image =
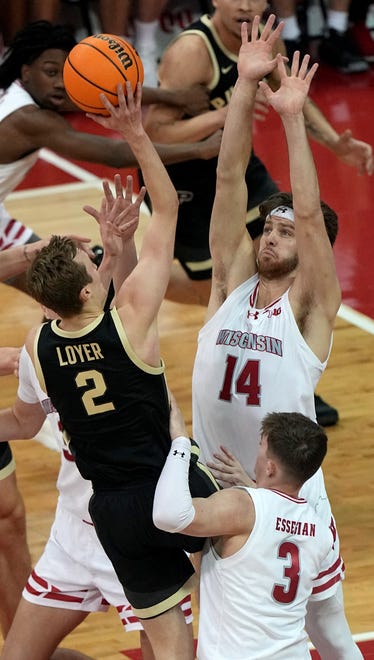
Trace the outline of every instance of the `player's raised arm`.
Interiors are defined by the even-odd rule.
[[[273,46],[283,28],[282,23],[273,31],[275,16],[271,14],[261,34],[259,32],[260,17],[256,16],[252,24],[250,40],[248,35],[247,24],[243,23],[241,32],[242,40],[238,62],[238,78],[230,101],[218,160],[216,192],[210,228],[210,249],[213,261],[212,294],[211,299],[212,311],[220,304],[227,293],[255,272],[256,267],[252,243],[246,230],[245,221],[247,206],[247,189],[245,175],[252,149],[252,129],[255,98],[259,80],[275,68],[276,60],[273,56]]]
[[[152,203],[152,214],[143,237],[138,264],[117,295],[117,305],[121,316],[121,309],[126,306],[123,316],[126,320],[126,330],[133,341],[133,347],[142,351],[143,342],[151,326],[155,324],[158,311],[164,297],[170,274],[173,257],[178,205],[177,193],[153,144],[145,131],[142,123],[141,100],[141,86],[138,85],[135,96],[132,94],[131,85],[126,86],[127,97],[119,86],[118,92],[119,104],[118,108],[114,107],[105,99],[106,106],[111,114],[109,118],[100,117],[100,123],[120,132],[132,148],[139,162],[146,187]],[[149,355],[142,357],[150,359]]]
[[[296,51],[289,74],[286,70],[282,58],[278,55],[278,67],[282,84],[276,92],[272,92],[265,82],[260,82],[269,102],[280,116],[284,127],[288,148],[291,186],[292,190],[298,257],[298,267],[295,280],[291,288],[290,299],[297,322],[303,321],[302,332],[312,349],[322,360],[326,359],[330,347],[331,331],[341,299],[340,289],[332,250],[321,205],[318,178],[306,131],[303,115],[303,109],[310,85],[318,66],[314,64],[309,70],[309,55],[305,56],[300,65],[298,52]]]

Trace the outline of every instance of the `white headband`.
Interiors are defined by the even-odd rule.
[[[279,216],[286,219],[291,221],[294,222],[294,212],[292,208],[287,206],[279,206],[270,211],[270,212],[267,217],[267,219],[271,216]]]

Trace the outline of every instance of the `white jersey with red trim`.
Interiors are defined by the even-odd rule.
[[[313,581],[325,566],[331,563],[330,555],[333,542],[331,530],[303,498],[294,498],[279,492],[264,488],[254,489],[246,488],[253,501],[255,509],[255,524],[249,538],[238,552],[222,559],[215,550],[211,541],[207,543],[202,557],[198,654],[199,660],[292,660],[304,660],[311,657],[308,649],[307,638],[304,628],[307,602],[312,591]]]
[[[193,435],[200,447],[202,463],[212,459],[222,444],[233,452],[252,479],[259,444],[261,421],[268,412],[299,412],[315,420],[314,391],[327,362],[321,362],[306,343],[299,330],[290,305],[288,291],[264,309],[257,309],[256,302],[259,280],[257,273],[233,291],[214,315],[199,332],[198,345],[193,372],[192,392],[193,408]],[[335,559],[324,579],[325,587],[321,586],[315,596],[322,598],[330,596],[330,589],[344,575],[344,565],[339,555],[339,543],[324,483],[323,473],[320,468],[315,475],[305,483],[300,493],[327,524],[331,524],[336,534]]]
[[[208,460],[221,444],[230,448],[252,478],[259,443],[261,422],[266,413],[276,411],[300,412],[315,420],[314,389],[326,365],[320,362],[306,343],[297,326],[289,301],[287,292],[272,304],[261,310],[255,307],[259,275],[255,275],[233,291],[214,315],[199,332],[197,352],[193,372],[193,413],[194,437],[200,446],[203,459]]]
[[[3,250],[13,245],[23,244],[27,241],[33,231],[26,227],[20,222],[11,217],[2,203],[10,192],[12,192],[25,177],[27,173],[35,163],[39,155],[39,151],[37,150],[11,163],[0,163],[0,250]],[[37,106],[30,94],[24,89],[20,81],[16,81],[11,84],[7,90],[3,90],[0,95],[0,122],[14,112],[25,106],[31,105]]]

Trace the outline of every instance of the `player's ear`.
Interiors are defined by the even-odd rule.
[[[275,475],[276,471],[276,465],[274,461],[272,459],[268,458],[267,457],[266,466],[266,473],[267,477],[272,477]]]
[[[27,64],[23,64],[21,68],[21,78],[22,82],[28,82],[29,78],[30,66]]]
[[[80,301],[84,304],[85,303],[86,303],[89,298],[91,294],[91,292],[87,285],[85,285],[81,290],[79,296]]]

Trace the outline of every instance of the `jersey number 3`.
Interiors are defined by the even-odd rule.
[[[283,573],[284,577],[288,579],[289,582],[287,586],[278,584],[274,585],[272,595],[275,600],[280,603],[290,603],[295,599],[299,581],[300,569],[299,550],[296,544],[289,542],[280,543],[278,550],[278,558],[287,560],[288,564],[284,566]]]
[[[226,368],[222,387],[219,394],[219,399],[226,401],[231,401],[233,389],[233,383],[235,383],[234,387],[236,392],[241,394],[245,394],[247,398],[246,404],[256,406],[260,405],[260,393],[261,387],[259,384],[259,361],[255,360],[247,360],[239,375],[235,374],[236,363],[238,358],[229,354],[226,359]]]

